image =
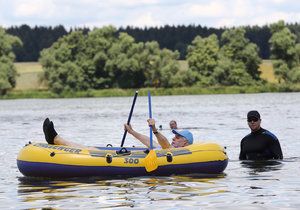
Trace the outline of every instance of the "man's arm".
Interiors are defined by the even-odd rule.
[[[283,156],[280,144],[278,139],[276,138],[277,139],[272,139],[272,143],[270,147],[270,149],[275,159],[283,159]]]
[[[266,130],[264,134],[270,139],[269,150],[269,152],[270,150],[272,154],[274,158],[275,159],[283,159],[283,156],[280,144],[278,139],[274,134],[267,130]]]
[[[153,119],[149,119],[147,120],[150,127],[151,126],[152,126],[152,130],[157,139],[158,142],[162,148],[163,149],[169,148],[172,147],[168,140],[164,135],[157,131],[157,128],[155,126],[155,120]]]
[[[132,135],[142,143],[149,148],[150,146],[150,138],[147,136],[137,132],[138,131],[133,130],[133,127],[132,129],[131,125],[124,124],[124,127],[127,131],[129,133]],[[155,142],[153,142],[153,146],[156,147],[160,146]]]
[[[240,144],[240,152],[239,159],[242,160],[246,160],[246,155],[243,148],[243,139]]]

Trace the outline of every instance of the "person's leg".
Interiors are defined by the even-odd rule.
[[[84,148],[89,148],[84,146],[80,144],[79,144],[69,141],[66,140],[61,137],[62,136],[57,135],[54,139],[54,144],[57,145],[61,145],[73,147]]]
[[[50,144],[61,145],[73,147],[85,149],[98,149],[94,147],[87,147],[83,145],[79,144],[69,141],[68,141],[64,139],[60,136],[58,134],[54,128],[54,123],[47,118],[46,118],[43,124],[43,129],[46,141]]]

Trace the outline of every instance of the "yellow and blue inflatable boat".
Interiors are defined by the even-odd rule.
[[[146,148],[135,148],[99,147],[95,150],[82,149],[65,146],[53,145],[42,143],[29,143],[20,151],[17,160],[18,167],[21,173],[26,176],[37,177],[60,177],[58,178],[69,177],[110,176],[144,176],[153,175],[162,176],[176,174],[218,174],[223,172],[227,166],[228,162],[228,158],[223,147],[214,143],[209,143],[195,144],[181,148],[163,149],[155,150],[157,160],[158,168],[148,173],[145,168],[145,158],[149,150]]]

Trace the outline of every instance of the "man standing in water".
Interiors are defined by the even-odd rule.
[[[283,157],[281,147],[279,141],[275,135],[265,129],[261,128],[260,123],[261,125],[261,120],[260,115],[258,111],[253,110],[248,112],[247,117],[248,125],[251,130],[251,133],[244,137],[241,141],[240,145],[241,149],[239,157],[240,160],[256,160],[277,159],[282,159]]]

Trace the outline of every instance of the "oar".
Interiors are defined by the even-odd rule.
[[[156,170],[158,168],[157,157],[157,156],[154,150],[153,149],[153,143],[152,130],[152,126],[150,126],[150,150],[146,157],[145,158],[145,168],[147,172],[150,172]],[[148,98],[149,114],[149,118],[152,118],[151,101],[151,95],[149,90],[148,92]]]
[[[131,124],[130,123],[131,118],[135,104],[138,93],[138,91],[135,91],[135,93],[133,101],[129,115],[127,122],[127,125]],[[121,144],[121,147],[123,147],[125,139],[127,134],[127,130],[125,130],[123,136]]]

